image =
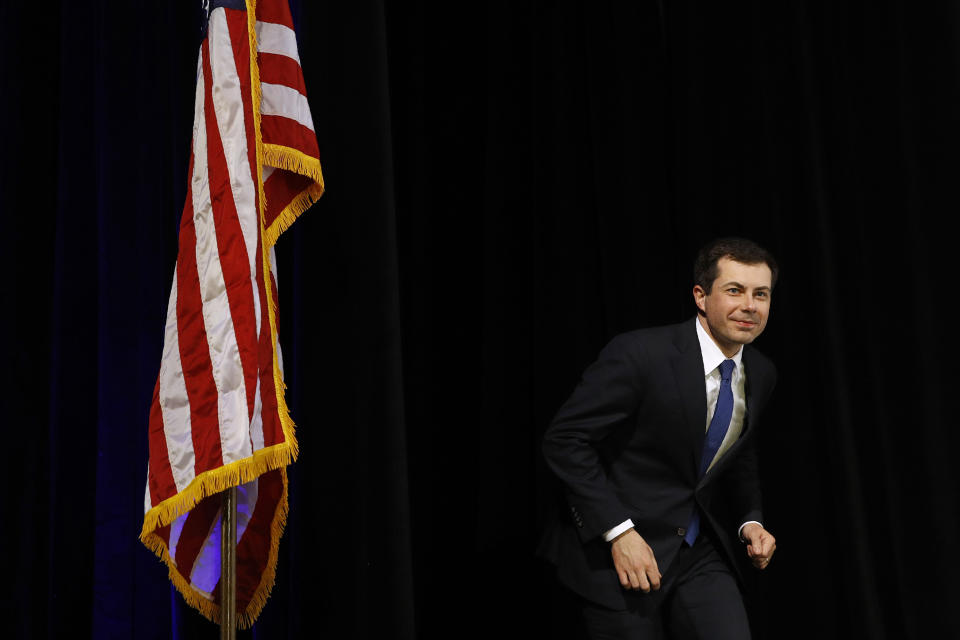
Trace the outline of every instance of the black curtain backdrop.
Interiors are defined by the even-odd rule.
[[[699,245],[718,234],[744,234],[768,246],[783,263],[770,325],[758,344],[780,367],[780,381],[761,441],[767,519],[780,547],[770,570],[754,577],[749,599],[756,639],[951,637],[958,571],[957,370],[955,240],[951,224],[960,206],[960,18],[956,5],[898,1],[592,2],[494,0],[479,4],[292,1],[328,192],[279,242],[281,335],[301,456],[290,469],[292,503],[273,596],[248,638],[580,637],[569,602],[533,553],[541,526],[557,506],[558,490],[539,457],[539,437],[601,345],[620,331],[692,317],[690,264]],[[158,561],[139,542],[147,456],[146,431],[187,176],[199,17],[193,2],[4,4],[0,5],[4,147],[0,170],[6,296],[1,405],[6,465],[4,638],[212,638],[217,630],[183,605]]]

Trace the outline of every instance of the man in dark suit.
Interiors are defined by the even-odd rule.
[[[550,467],[563,484],[569,512],[547,529],[539,552],[556,566],[558,578],[579,596],[588,633],[593,638],[661,638],[666,631],[674,639],[742,640],[751,637],[739,586],[740,562],[747,559],[760,570],[769,564],[776,540],[763,526],[757,473],[756,432],[777,377],[773,364],[749,344],[765,329],[778,268],[771,254],[754,243],[737,237],[712,241],[700,251],[695,264],[693,294],[698,316],[682,324],[634,331],[615,337],[603,350],[554,419],[544,436],[543,452]]]

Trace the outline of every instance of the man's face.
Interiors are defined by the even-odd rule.
[[[693,291],[696,304],[703,313],[700,322],[725,354],[730,357],[744,344],[749,344],[761,334],[765,327],[770,309],[772,273],[766,263],[746,264],[722,257],[718,262],[718,274],[709,292],[695,284]]]

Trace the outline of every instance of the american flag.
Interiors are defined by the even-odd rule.
[[[168,565],[170,579],[188,602],[211,620],[220,621],[220,491],[238,485],[237,544],[237,617],[241,628],[250,626],[262,610],[273,584],[279,543],[288,510],[286,465],[296,459],[297,444],[285,401],[282,359],[277,336],[277,289],[274,244],[281,233],[322,194],[323,186],[316,136],[305,90],[288,0],[214,0],[205,5],[207,20],[197,68],[195,115],[188,191],[180,225],[179,252],[168,305],[162,358],[149,416],[149,463],[141,540]]]

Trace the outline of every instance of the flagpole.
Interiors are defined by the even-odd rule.
[[[220,594],[221,604],[221,615],[220,636],[221,640],[236,640],[236,591],[237,577],[236,556],[237,490],[235,486],[223,492],[222,507],[221,566]]]

